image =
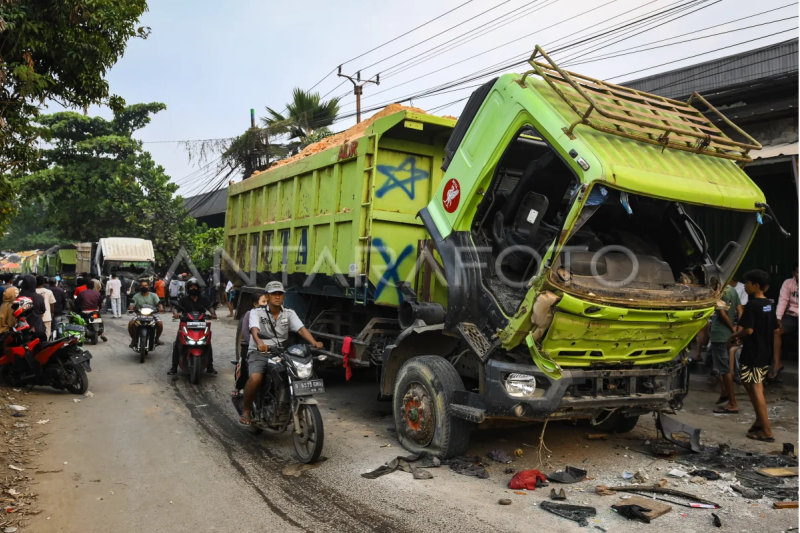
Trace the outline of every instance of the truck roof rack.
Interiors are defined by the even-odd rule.
[[[734,124],[695,91],[687,102],[683,102],[613,84],[561,69],[538,44],[529,61],[534,70],[525,73],[521,81],[522,86],[526,77],[536,72],[566,103],[580,117],[563,131],[572,138],[575,127],[581,123],[596,130],[660,146],[747,163],[753,160],[748,154],[750,150],[761,150],[761,144]],[[738,142],[729,138],[702,113],[691,104],[698,100],[729,127],[745,138],[748,142]],[[545,61],[537,61],[537,56],[541,56]]]

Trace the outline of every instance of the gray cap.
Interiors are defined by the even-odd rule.
[[[266,286],[266,292],[271,294],[272,293],[281,292],[281,293],[285,292],[284,287],[282,283],[278,281],[271,281]]]

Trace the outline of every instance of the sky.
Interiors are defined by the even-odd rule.
[[[168,107],[135,135],[187,197],[208,185],[208,173],[198,172],[201,163],[190,159],[183,145],[174,141],[229,138],[243,133],[250,126],[250,108],[255,109],[256,120],[266,114],[265,105],[280,111],[289,100],[293,87],[311,88],[328,97],[342,95],[340,116],[355,112],[351,83],[335,76],[338,64],[351,76],[360,70],[363,81],[381,73],[381,84],[365,86],[361,108],[377,107],[474,74],[525,59],[538,44],[574,71],[618,83],[718,58],[798,37],[798,4],[789,0],[476,0],[402,0],[332,2],[309,0],[290,2],[153,0],[139,23],[153,30],[148,40],[131,39],[125,53],[107,75],[112,93],[122,96],[128,103],[163,102]],[[435,113],[458,116],[474,87],[498,74],[489,74],[428,97],[414,99],[409,103]],[[676,8],[667,18],[655,19],[647,26],[558,51],[559,47],[668,8]],[[355,118],[345,118],[330,127],[340,132],[355,123]],[[110,117],[109,109],[95,106],[89,113]],[[633,54],[631,47],[655,49]],[[525,72],[524,64],[507,70]],[[627,55],[596,60],[619,52]]]

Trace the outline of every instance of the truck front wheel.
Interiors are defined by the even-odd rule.
[[[468,422],[450,415],[448,407],[452,403],[454,391],[464,390],[463,382],[454,367],[444,358],[437,356],[419,356],[411,359],[404,363],[399,372],[394,387],[393,409],[398,439],[405,449],[413,453],[427,452],[439,458],[444,459],[464,454],[468,449],[470,426]]]

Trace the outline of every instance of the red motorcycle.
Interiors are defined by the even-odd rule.
[[[211,334],[211,325],[206,316],[206,312],[193,312],[181,314],[177,338],[173,345],[173,350],[178,350],[178,359],[180,367],[189,374],[190,380],[193,384],[199,383],[200,377],[207,367],[212,357]]]
[[[92,370],[89,363],[92,355],[78,346],[78,338],[68,337],[42,343],[24,318],[30,310],[25,311],[26,302],[15,303],[19,311],[16,325],[9,331],[0,335],[0,345],[2,352],[0,359],[0,374],[4,382],[13,387],[42,385],[51,386],[59,390],[65,389],[74,394],[84,394],[89,388],[87,372]]]

